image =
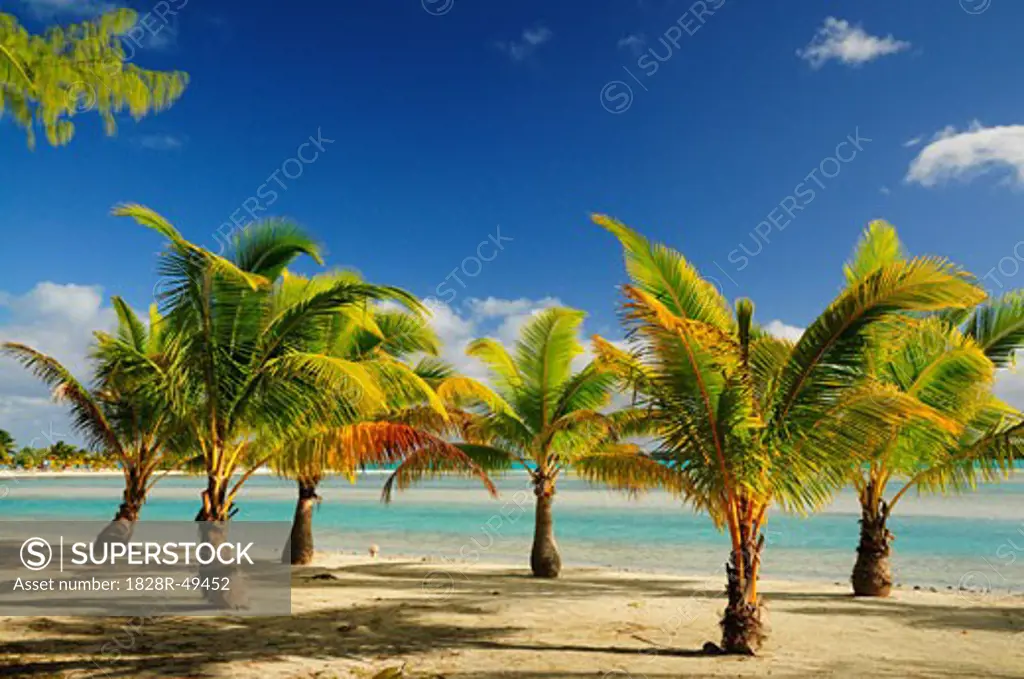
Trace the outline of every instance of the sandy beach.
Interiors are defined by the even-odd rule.
[[[717,619],[724,602],[720,573],[702,579],[600,569],[568,568],[558,581],[533,580],[525,569],[483,564],[465,565],[413,559],[376,559],[330,555],[311,567],[295,569],[292,618],[167,618],[126,625],[126,619],[6,618],[0,621],[0,677],[207,677],[323,679],[373,676],[389,668],[403,668],[395,677],[483,679],[489,677],[532,679],[591,677],[654,679],[683,676],[862,677],[1024,677],[1024,597],[970,599],[951,591],[899,590],[889,600],[854,600],[845,584],[764,582],[761,588],[767,601],[771,637],[758,658],[712,657],[701,653],[704,642],[718,639]]]

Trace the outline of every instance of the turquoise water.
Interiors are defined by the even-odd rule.
[[[380,475],[366,474],[354,486],[343,480],[330,480],[321,487],[322,502],[313,518],[319,550],[364,553],[369,545],[378,544],[383,555],[433,556],[473,561],[527,564],[532,532],[532,498],[524,476],[511,476],[500,480],[501,498],[491,500],[479,485],[467,480],[447,479],[430,482],[402,494],[389,506],[379,502]],[[890,522],[896,536],[894,566],[897,582],[912,585],[955,586],[965,578],[972,586],[989,584],[994,591],[1024,591],[1024,481],[1019,473],[1014,480],[982,487],[978,492],[956,497],[907,497]],[[652,493],[635,501],[567,477],[560,484],[555,507],[556,534],[566,565],[607,565],[622,568],[719,576],[728,550],[728,538],[714,529],[706,516],[696,514],[663,493]],[[769,520],[763,576],[847,582],[855,555],[859,516],[854,496],[846,490],[826,511],[806,519],[774,513]],[[121,479],[116,477],[4,478],[7,491],[0,503],[3,518],[109,519],[119,503]],[[248,482],[239,502],[239,520],[291,520],[296,490],[291,482],[270,477],[255,477]],[[143,519],[191,519],[196,513],[202,479],[174,476],[160,482],[143,511]]]

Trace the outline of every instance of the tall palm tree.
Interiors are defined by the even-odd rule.
[[[74,116],[93,110],[103,119],[106,134],[116,134],[118,114],[126,111],[136,120],[168,108],[181,97],[188,83],[188,75],[179,71],[168,72],[145,69],[130,62],[131,56],[126,52],[124,36],[138,21],[138,15],[130,9],[115,9],[96,19],[65,27],[55,26],[38,35],[29,33],[12,14],[0,13],[0,111],[25,130],[30,147],[35,144],[35,129],[42,128],[50,145],[59,146],[69,143],[75,133]]]
[[[102,539],[124,541],[130,539],[142,508],[154,484],[162,477],[157,471],[174,466],[174,442],[176,422],[170,417],[169,404],[161,387],[166,369],[166,359],[159,317],[153,307],[148,327],[119,296],[111,299],[119,322],[115,334],[97,332],[90,357],[93,367],[93,388],[87,388],[56,359],[23,344],[9,342],[2,344],[2,352],[16,359],[49,387],[58,401],[70,406],[73,427],[85,440],[88,447],[95,448],[121,465],[125,483],[121,503],[110,525],[101,534]]]
[[[727,527],[731,542],[727,573],[727,604],[723,616],[721,649],[729,653],[754,654],[764,638],[758,582],[769,508],[775,503],[791,511],[806,512],[826,502],[846,478],[848,460],[860,454],[863,441],[879,430],[909,419],[943,423],[943,417],[903,393],[864,379],[864,347],[867,334],[899,313],[960,307],[978,302],[984,294],[968,277],[944,260],[929,258],[887,265],[839,295],[794,343],[768,335],[753,320],[754,306],[748,299],[737,300],[734,309],[680,252],[650,241],[610,217],[595,216],[595,221],[616,236],[623,247],[631,284],[624,286],[623,312],[631,351],[622,350],[596,338],[599,360],[614,370],[636,391],[639,406],[645,408],[656,432],[658,447],[652,457],[672,470],[691,505],[708,513],[718,527]],[[592,478],[615,483],[603,469],[581,469]]]
[[[395,419],[404,409],[422,407],[432,412],[435,421],[446,421],[447,415],[431,384],[437,380],[439,367],[435,361],[424,361],[412,368],[406,363],[416,354],[436,355],[441,347],[437,336],[418,314],[401,309],[377,309],[357,316],[340,314],[324,327],[324,336],[314,338],[314,349],[332,357],[360,364],[371,376],[384,397],[384,407],[376,412],[364,410],[355,417],[345,412],[339,413],[337,420],[327,423],[311,422],[309,427],[276,443],[279,453],[271,457],[271,467],[282,475],[297,480],[298,496],[289,545],[282,558],[294,565],[305,565],[312,561],[314,550],[312,527],[313,508],[320,499],[317,493],[319,484],[330,474],[342,475],[354,482],[357,471],[365,466],[396,464],[412,457],[435,466],[437,470],[460,471],[479,475],[493,495],[497,492],[481,468],[459,449],[424,429]],[[356,385],[343,385],[340,401],[359,396]],[[308,281],[291,277],[289,285],[309,285]]]
[[[418,309],[420,304],[408,293],[395,288],[364,283],[347,276],[320,277],[307,284],[289,284],[283,275],[287,266],[302,254],[321,263],[319,246],[296,226],[282,220],[263,220],[237,234],[228,259],[189,242],[164,217],[138,204],[117,207],[114,214],[131,217],[167,238],[159,270],[164,282],[159,302],[166,321],[170,357],[166,385],[177,416],[184,422],[186,439],[199,458],[207,479],[196,520],[221,524],[231,518],[238,493],[252,474],[275,456],[280,449],[271,443],[303,434],[313,424],[331,424],[342,414],[351,418],[383,408],[386,399],[372,373],[359,363],[328,354],[320,341],[339,314],[363,316],[369,303],[387,299]],[[223,528],[204,523],[204,529],[222,534]]]
[[[450,377],[439,383],[438,394],[454,407],[463,409],[458,422],[465,445],[461,446],[487,469],[507,469],[519,464],[527,471],[536,499],[535,526],[530,562],[534,577],[556,578],[561,570],[561,558],[554,535],[553,506],[558,476],[569,467],[586,463],[601,467],[621,485],[636,489],[659,478],[665,484],[672,483],[666,469],[640,455],[636,446],[619,442],[619,437],[637,430],[642,423],[636,411],[602,412],[608,407],[617,377],[591,362],[574,372],[572,360],[584,352],[578,334],[585,313],[567,308],[550,308],[535,315],[522,330],[512,355],[496,339],[477,339],[468,346],[467,354],[484,362],[489,369],[494,390],[466,377]],[[394,476],[399,481],[416,470],[414,462],[398,466]]]
[[[973,487],[979,478],[992,480],[1010,472],[1014,460],[1024,455],[1024,415],[993,396],[992,388],[997,368],[1006,368],[1024,340],[1024,301],[1017,292],[998,300],[954,313],[905,318],[898,331],[871,333],[867,349],[869,376],[877,382],[919,400],[956,425],[953,431],[914,421],[897,424],[864,441],[865,461],[856,463],[850,475],[861,505],[860,538],[851,580],[855,596],[888,597],[892,584],[890,559],[892,535],[887,522],[899,501],[910,491],[929,492],[961,491]],[[883,221],[871,222],[846,269],[847,285],[854,286],[880,268],[907,260],[894,228]]]

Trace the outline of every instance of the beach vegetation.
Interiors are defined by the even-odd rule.
[[[796,342],[772,336],[754,321],[754,303],[742,298],[733,305],[680,252],[649,240],[612,218],[595,215],[595,221],[613,234],[622,245],[630,283],[623,287],[622,319],[629,339],[626,350],[595,338],[599,364],[616,371],[632,390],[655,431],[656,445],[650,456],[676,473],[675,486],[695,509],[707,512],[717,527],[726,528],[732,545],[726,567],[727,603],[721,622],[721,651],[749,655],[757,651],[766,635],[758,586],[770,509],[773,505],[803,514],[821,507],[847,479],[850,461],[863,455],[863,442],[903,422],[924,422],[950,431],[954,426],[931,408],[893,387],[865,379],[868,338],[874,332],[897,323],[908,312],[928,312],[974,306],[985,295],[969,276],[942,258],[922,258],[889,263],[847,288],[812,322]],[[614,484],[614,478],[595,469],[591,477]]]

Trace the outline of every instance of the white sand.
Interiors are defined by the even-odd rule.
[[[708,657],[698,652],[705,641],[718,641],[718,616],[724,604],[721,573],[704,580],[598,569],[567,569],[560,581],[530,579],[525,570],[491,565],[450,565],[433,562],[331,556],[322,565],[296,570],[292,618],[163,619],[132,630],[116,619],[12,618],[0,620],[0,675],[34,677],[286,677],[299,678],[370,677],[389,667],[405,667],[403,677],[480,679],[491,676],[530,679],[589,677],[660,679],[683,676],[864,677],[1024,677],[1024,598],[969,600],[953,592],[899,591],[887,600],[854,600],[844,585],[762,582],[772,634],[760,658]]]

